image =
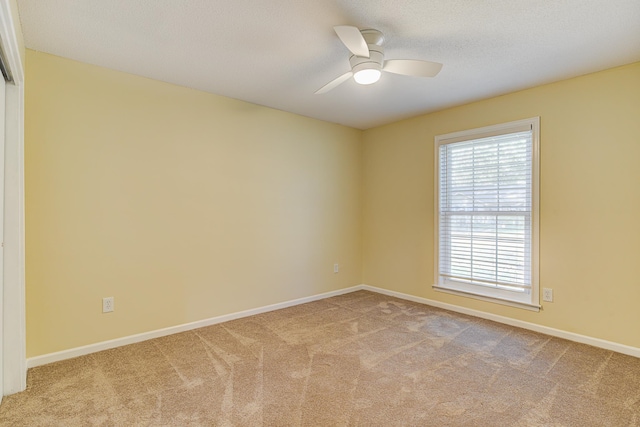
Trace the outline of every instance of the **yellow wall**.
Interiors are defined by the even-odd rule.
[[[361,131],[27,50],[26,71],[25,151],[27,334],[27,356],[30,357],[361,284]],[[101,314],[101,298],[115,296],[115,313]],[[333,262],[340,263],[340,274],[333,274]]]
[[[365,131],[363,154],[364,182],[363,207],[364,211],[363,232],[364,283],[396,291],[633,346],[640,347],[640,199],[640,62],[630,65],[486,100]],[[541,116],[540,279],[542,287],[554,288],[555,302],[544,304],[543,311],[537,313],[437,292],[430,287],[434,282],[434,243],[433,239],[434,207],[434,136],[534,116]]]
[[[551,84],[371,129],[365,132],[27,50],[25,131],[26,215],[27,357],[34,356],[352,286],[363,283],[640,348],[640,310],[636,309],[640,296],[640,138],[640,63]],[[555,300],[536,313],[433,291],[433,136],[534,116],[541,116],[541,151],[540,286],[554,288]],[[101,298],[114,295],[116,312],[101,314]],[[340,262],[340,274],[332,274],[333,262]]]

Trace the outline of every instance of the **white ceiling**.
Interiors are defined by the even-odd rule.
[[[26,47],[44,52],[349,126],[364,129],[456,105],[617,66],[640,60],[640,0],[206,0],[18,0]],[[420,59],[444,63],[439,76],[429,79],[403,76],[385,73],[379,83],[361,87],[351,80],[324,95],[314,95],[315,91],[326,83],[349,70],[348,53],[333,31],[335,24],[380,29],[385,35],[386,59]]]

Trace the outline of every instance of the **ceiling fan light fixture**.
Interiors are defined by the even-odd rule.
[[[383,50],[380,46],[374,45],[369,45],[370,53],[370,58],[359,57],[354,55],[350,57],[350,63],[354,77],[354,79],[358,84],[367,85],[375,83],[380,79],[382,70],[383,58]]]
[[[364,69],[357,71],[354,75],[354,79],[358,84],[365,85],[372,84],[378,81],[381,75],[381,71],[378,69],[368,68],[370,69]]]

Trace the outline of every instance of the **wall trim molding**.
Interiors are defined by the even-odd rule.
[[[640,358],[640,348],[588,336],[554,328],[515,319],[490,313],[424,298],[385,289],[367,285],[362,285],[357,288],[424,304],[443,309],[455,312],[489,320],[504,324],[521,328],[568,340],[593,346]]]
[[[342,289],[287,301],[247,310],[214,317],[193,322],[132,335],[51,353],[33,357],[27,359],[27,368],[30,368],[77,357],[126,345],[140,342],[173,334],[192,330],[208,326],[254,315],[290,307],[331,297],[351,292],[362,289],[362,285]]]
[[[20,31],[19,22],[9,0],[0,0],[0,37],[5,55],[6,64],[13,77],[13,83],[6,83],[5,147],[4,192],[4,225],[3,282],[0,288],[4,295],[2,313],[3,317],[1,338],[3,342],[3,357],[1,394],[7,395],[21,391],[26,388],[27,367],[26,362],[25,277],[24,190],[24,66],[22,61],[20,44],[18,40]]]
[[[101,351],[195,329],[284,308],[324,299],[360,290],[366,290],[455,312],[489,320],[589,345],[640,358],[640,348],[630,346],[527,322],[476,310],[411,295],[363,284],[342,289],[265,306],[188,323],[83,346],[38,356],[27,359],[27,367],[30,368],[77,357]]]

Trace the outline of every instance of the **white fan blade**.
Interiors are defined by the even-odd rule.
[[[382,70],[397,74],[421,77],[433,77],[437,75],[441,69],[443,65],[435,62],[415,60],[386,60]]]
[[[315,94],[322,94],[327,92],[331,90],[347,80],[351,77],[352,77],[353,73],[350,71],[333,80],[315,92]]]
[[[358,28],[351,26],[335,26],[334,29],[336,33],[342,42],[347,48],[350,51],[356,56],[370,58],[369,50],[366,41]]]

